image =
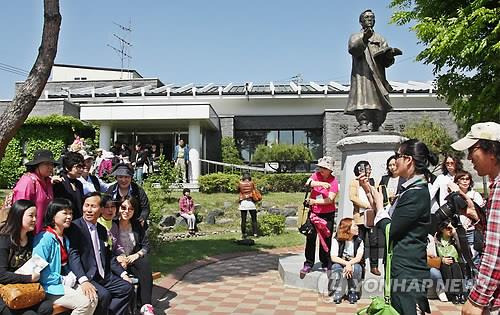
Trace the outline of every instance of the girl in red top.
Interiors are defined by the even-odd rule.
[[[307,182],[311,189],[310,197],[308,201],[311,212],[320,218],[326,221],[326,225],[329,231],[333,231],[335,213],[336,209],[335,204],[335,199],[338,192],[338,183],[336,179],[332,174],[333,170],[334,162],[332,157],[326,156],[318,160],[319,170],[312,175]],[[300,272],[302,278],[310,272],[315,261],[315,250],[317,233],[312,234],[306,238],[305,254],[306,260]],[[319,257],[322,264],[322,268],[326,270],[330,269],[332,264],[329,253],[320,245]],[[325,240],[329,250],[331,247],[331,233]]]

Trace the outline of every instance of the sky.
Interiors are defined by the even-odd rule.
[[[144,78],[158,78],[164,83],[184,84],[193,83],[202,85],[209,83],[223,84],[251,82],[257,83],[286,82],[300,74],[304,82],[314,81],[321,83],[332,81],[349,84],[351,58],[347,51],[347,43],[349,35],[360,30],[358,19],[360,13],[369,7],[376,15],[375,31],[385,37],[390,46],[399,48],[404,52],[387,71],[387,79],[395,81],[433,81],[432,67],[415,61],[415,57],[422,49],[414,33],[407,27],[388,23],[394,10],[388,7],[389,1],[377,0],[317,0],[309,1],[287,0],[191,0],[187,1],[157,0],[132,1],[128,0],[60,0],[62,20],[56,63],[115,68],[121,68],[120,55],[107,45],[120,48],[120,43],[114,34],[126,39],[133,45],[129,53],[132,57],[129,67],[138,71]],[[0,99],[12,99],[15,82],[24,80],[27,76],[5,71],[12,68],[30,71],[36,58],[41,39],[43,20],[43,0],[3,1],[0,13],[0,39]],[[132,32],[125,32],[116,25],[131,26]]]

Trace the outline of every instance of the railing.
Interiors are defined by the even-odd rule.
[[[246,170],[251,171],[255,171],[267,173],[269,171],[265,168],[248,166],[244,165],[239,165],[214,161],[210,160],[200,159],[202,166],[202,173],[204,174],[217,173],[215,172],[223,171],[225,167],[229,168],[233,171],[236,169],[240,171]],[[220,166],[220,171],[219,169]]]

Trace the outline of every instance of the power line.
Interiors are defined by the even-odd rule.
[[[14,74],[16,74],[22,76],[26,76],[30,73],[29,72],[23,69],[12,66],[4,63],[0,63],[0,70]]]

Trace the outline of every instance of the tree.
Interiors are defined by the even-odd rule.
[[[231,164],[242,165],[243,163],[242,159],[241,159],[237,148],[235,144],[234,138],[230,137],[223,137],[221,143],[222,158],[222,162]]]
[[[448,133],[445,127],[440,123],[432,121],[428,117],[424,117],[423,119],[408,126],[403,133],[403,136],[412,139],[417,139],[425,143],[432,152],[438,155],[451,154],[463,159],[462,153],[456,151],[451,148],[451,144],[455,141]]]
[[[59,9],[59,0],[44,0],[44,21],[42,39],[37,58],[27,78],[17,91],[14,98],[0,117],[0,159],[4,155],[6,147],[31,112],[42,92],[49,77],[57,51],[58,40],[61,22],[62,18]]]
[[[257,147],[252,159],[253,162],[268,163],[268,165],[279,173],[289,171],[294,172],[297,166],[301,163],[309,163],[312,159],[312,153],[305,145],[299,144],[295,145],[289,144],[275,144],[271,146],[261,145]],[[277,163],[279,167],[274,168],[271,163]]]
[[[434,66],[433,72],[437,77],[438,95],[444,98],[451,107],[451,111],[462,130],[468,130],[472,124],[483,121],[500,121],[500,9],[498,5],[498,0],[454,0],[440,1],[418,0],[391,0],[391,5],[396,11],[392,17],[392,22],[402,25],[415,22],[416,23],[411,29],[416,32],[417,37],[426,47],[417,55],[417,60]]]

